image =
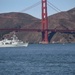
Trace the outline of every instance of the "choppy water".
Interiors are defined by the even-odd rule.
[[[0,75],[75,75],[75,44],[64,44],[66,45],[58,44],[50,44],[46,45],[38,44],[31,44],[26,48],[22,47],[14,48],[0,48]]]

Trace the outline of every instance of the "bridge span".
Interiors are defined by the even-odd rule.
[[[7,29],[9,28],[2,28],[4,29],[0,29],[0,31],[23,31],[32,32],[36,31],[34,32],[41,32],[46,31],[51,32],[55,32],[68,33],[75,33],[75,30],[71,30],[67,29],[69,30],[63,29],[64,30],[58,29],[44,29],[43,31],[40,29],[17,29],[13,28]]]
[[[72,30],[68,29],[49,29],[48,26],[49,28],[48,23],[48,18],[47,9],[47,5],[50,5],[48,6],[52,5],[52,6],[54,5],[49,2],[50,1],[45,0],[41,0],[41,5],[42,9],[41,7],[42,12],[41,15],[42,13],[41,17],[42,15],[41,24],[41,28],[40,29],[34,28],[36,29],[26,29],[18,28],[20,29],[16,28],[3,28],[1,29],[0,27],[0,31],[21,31],[34,32],[41,32],[42,34],[42,42],[48,43],[49,42],[48,39],[48,35],[49,33],[48,32],[52,33],[51,32],[57,33],[55,32],[66,33],[72,33],[70,34],[75,33],[75,30],[73,28]],[[26,10],[32,8],[33,6],[34,8],[37,3],[36,4],[26,9]],[[56,8],[55,5],[54,7]],[[47,4],[48,3],[50,4]],[[58,10],[59,10],[59,9],[58,8]]]

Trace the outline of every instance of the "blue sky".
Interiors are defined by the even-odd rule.
[[[22,12],[22,10],[34,4],[39,1],[41,2],[42,1],[40,0],[0,0],[0,13],[13,12]],[[50,2],[55,6],[57,7],[62,11],[66,11],[70,9],[75,7],[75,0],[47,0]],[[40,2],[40,5],[37,6],[31,9],[24,12],[22,13],[27,13],[38,18],[41,18],[41,4]],[[57,12],[48,6],[48,15],[53,15],[51,14],[57,13]]]

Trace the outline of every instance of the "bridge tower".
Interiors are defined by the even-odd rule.
[[[48,23],[47,10],[47,0],[42,0],[42,43],[46,43],[47,45],[48,41]]]

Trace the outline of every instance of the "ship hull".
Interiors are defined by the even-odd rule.
[[[15,44],[11,45],[12,44],[6,45],[0,45],[0,47],[27,47],[28,45],[28,43],[24,44],[17,44],[13,45]]]

